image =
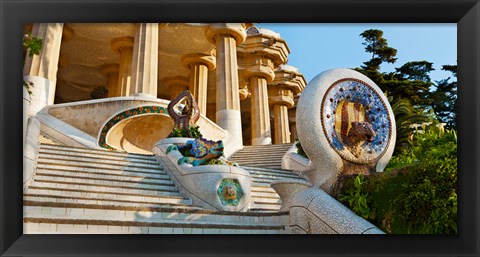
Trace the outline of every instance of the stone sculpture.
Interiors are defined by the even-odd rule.
[[[348,69],[331,69],[320,74],[310,81],[299,99],[297,110],[297,128],[298,136],[304,150],[312,161],[311,170],[304,170],[304,175],[308,177],[310,183],[320,187],[329,194],[334,194],[339,182],[343,176],[355,174],[369,174],[382,171],[392,156],[395,143],[395,122],[393,113],[383,92],[369,78],[358,72]]]
[[[344,144],[347,149],[357,158],[361,158],[363,150],[362,145],[366,142],[371,143],[376,135],[371,123],[368,120],[368,116],[366,115],[364,106],[358,102],[350,102],[346,100],[342,100],[335,111],[335,120],[334,124],[336,132],[340,142]]]
[[[222,140],[216,141],[208,140],[204,138],[195,138],[197,139],[187,141],[184,146],[180,146],[172,145],[167,149],[167,153],[173,150],[178,150],[185,157],[178,159],[178,164],[189,163],[193,165],[193,166],[197,166],[205,164],[213,159],[217,160],[217,164],[225,164],[229,165],[236,166],[236,164],[222,159],[224,146]]]
[[[174,127],[169,137],[172,136],[173,131],[178,130],[185,130],[187,137],[192,137],[190,130],[190,126],[193,126],[198,120],[200,116],[200,113],[198,105],[189,91],[188,89],[180,94],[173,100],[169,104],[167,108],[168,113],[174,121]],[[175,110],[180,103],[185,103],[181,110],[181,113],[177,113]]]

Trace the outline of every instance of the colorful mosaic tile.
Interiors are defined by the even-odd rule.
[[[120,113],[111,118],[102,129],[98,143],[100,146],[109,150],[117,150],[106,143],[106,137],[108,132],[113,126],[122,121],[131,117],[139,115],[150,114],[155,113],[168,115],[166,107],[156,106],[143,106],[127,110]]]
[[[323,128],[329,142],[338,154],[345,160],[359,164],[367,164],[379,159],[385,153],[391,137],[392,132],[391,117],[389,117],[387,106],[373,88],[365,82],[356,79],[346,78],[333,83],[327,91],[322,101],[321,116]],[[376,134],[372,142],[366,142],[361,146],[363,149],[361,158],[354,156],[344,145],[338,132],[342,123],[338,121],[339,116],[337,112],[339,111],[338,106],[347,102],[352,106],[356,106],[361,114],[357,121],[363,121],[363,118],[371,124]]]
[[[220,184],[217,190],[217,194],[223,206],[237,206],[239,203],[244,193],[238,180],[236,179],[223,179]]]

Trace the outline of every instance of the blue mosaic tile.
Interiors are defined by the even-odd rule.
[[[355,163],[364,164],[374,161],[381,157],[385,152],[390,140],[391,134],[391,121],[389,116],[387,107],[375,90],[366,83],[362,81],[354,79],[342,79],[332,84],[325,94],[322,104],[321,117],[324,131],[331,145],[342,158]],[[341,136],[337,133],[336,128],[335,115],[337,108],[342,101],[346,101],[352,103],[361,104],[365,111],[365,117],[366,121],[370,122],[376,134],[372,142],[366,142],[361,146],[363,149],[361,158],[358,158],[348,151],[341,141]]]

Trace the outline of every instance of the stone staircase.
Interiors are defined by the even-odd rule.
[[[249,171],[252,178],[251,195],[253,202],[251,206],[250,211],[257,212],[278,212],[281,206],[281,201],[279,196],[270,185],[271,181],[282,180],[297,180],[306,181],[300,177],[296,174],[288,170],[274,169],[255,167],[249,167],[243,166],[241,167]]]
[[[292,145],[293,144],[277,144],[275,145],[266,145],[246,146],[232,155],[229,160],[236,162],[243,168],[249,171],[252,177],[252,194],[253,204],[251,207],[251,211],[262,212],[275,212],[279,210],[281,206],[281,201],[278,195],[270,186],[270,182],[277,180],[289,180],[296,179],[304,181],[305,180],[292,171],[280,169],[283,156]]]
[[[131,154],[120,152],[80,148],[49,144],[40,144],[37,165],[32,181],[24,193],[24,234],[43,233],[81,233],[102,234],[107,233],[178,234],[245,234],[286,233],[285,226],[288,222],[288,212],[260,212],[264,210],[279,210],[279,200],[272,188],[267,187],[269,181],[289,174],[273,174],[267,169],[251,168],[250,172],[255,176],[254,183],[255,207],[249,212],[221,212],[208,210],[192,205],[191,199],[183,197],[171,179],[154,156],[148,155]]]
[[[230,161],[237,162],[241,166],[255,167],[277,169],[281,169],[281,164],[283,156],[292,145],[293,144],[276,144],[272,145],[264,145],[246,146],[242,149],[233,154],[229,159]]]

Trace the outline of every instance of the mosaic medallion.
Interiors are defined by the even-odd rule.
[[[223,179],[220,184],[217,190],[217,194],[223,206],[237,206],[241,199],[244,193],[238,180],[236,179]]]
[[[106,138],[107,134],[110,129],[118,123],[124,120],[135,116],[147,114],[151,114],[155,113],[168,115],[167,113],[167,109],[163,107],[159,106],[143,106],[127,110],[120,113],[111,118],[104,126],[101,131],[98,143],[100,146],[109,150],[117,150],[106,143]]]
[[[378,93],[368,84],[360,80],[351,78],[339,80],[332,84],[328,89],[322,101],[321,110],[321,120],[324,132],[329,142],[336,152],[344,159],[351,162],[359,164],[364,164],[371,163],[379,159],[385,152],[389,143],[392,133],[392,126],[387,107]]]

